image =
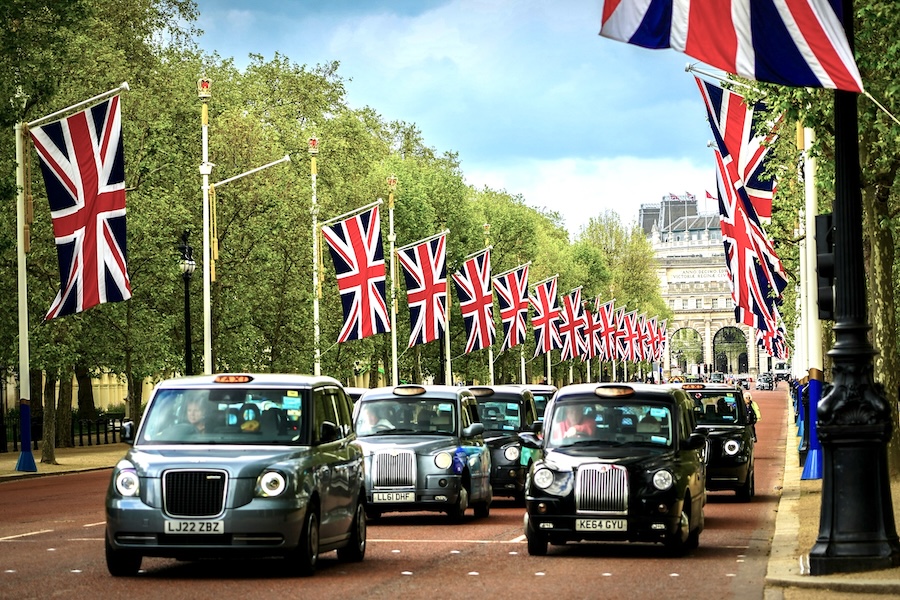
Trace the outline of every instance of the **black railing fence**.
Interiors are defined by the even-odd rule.
[[[93,419],[82,419],[73,414],[69,436],[70,447],[78,447],[100,445],[120,442],[123,425],[126,420],[123,413],[108,413]],[[19,413],[8,412],[4,415],[0,412],[0,453],[7,452],[18,452],[21,444],[21,430]],[[31,424],[31,437],[33,450],[38,450],[43,439],[43,420],[32,415]]]

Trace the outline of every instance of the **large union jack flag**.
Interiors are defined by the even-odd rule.
[[[525,264],[503,274],[493,277],[494,292],[498,300],[501,320],[504,330],[504,337],[501,352],[524,343],[526,337],[528,309],[528,279],[529,265]]]
[[[407,298],[410,315],[411,329],[409,341],[409,347],[438,339],[443,334],[446,320],[447,284],[446,261],[446,233],[398,250],[398,258],[403,270],[407,288]]]
[[[332,225],[323,225],[322,233],[332,256],[343,309],[344,322],[338,337],[338,342],[361,339],[379,333],[390,331],[390,322],[385,295],[385,265],[380,226],[379,210],[377,205],[368,210]]]
[[[123,151],[119,96],[114,97],[64,119],[31,129],[31,136],[39,156],[51,212],[60,273],[60,289],[45,318],[50,319],[83,311],[101,303],[123,301],[131,298],[130,282],[126,266],[126,218]]]
[[[585,353],[584,331],[586,322],[581,300],[581,288],[577,288],[563,298],[563,308],[559,325],[559,332],[562,343],[561,360],[570,360]]]
[[[452,275],[454,281],[467,334],[466,353],[489,347],[493,344],[495,337],[495,326],[493,318],[493,301],[491,287],[490,262],[490,249],[485,250],[465,261],[461,269]]]
[[[735,187],[727,182],[727,172],[720,153],[715,150],[721,228],[726,257],[726,265],[731,285],[736,320],[746,325],[762,329],[769,329],[774,321],[774,310],[787,284],[787,276],[773,246],[767,237],[743,189]]]
[[[562,347],[558,326],[560,315],[557,297],[557,277],[555,276],[536,285],[534,294],[529,300],[534,312],[532,316],[532,322],[536,343],[535,357],[539,355],[548,353],[555,349],[561,349]]]
[[[765,173],[768,157],[769,145],[777,136],[770,130],[764,136],[758,133],[767,113],[765,105],[760,102],[750,109],[742,96],[695,77],[706,107],[712,132],[730,179],[736,187],[743,186],[758,216],[764,218],[771,218],[774,187],[774,179]]]
[[[689,2],[685,0],[604,0],[599,35],[651,49],[671,48],[725,71],[751,79],[789,86],[830,88],[861,93],[863,86],[842,23],[841,0],[710,0]]]

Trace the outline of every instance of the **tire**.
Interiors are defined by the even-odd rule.
[[[487,518],[490,513],[490,499],[473,505],[474,513],[475,517],[480,518]]]
[[[738,499],[745,502],[749,502],[755,494],[755,478],[754,471],[750,470],[747,475],[744,485],[736,490],[736,494]]]
[[[134,552],[118,550],[113,549],[107,538],[105,541],[105,555],[108,572],[115,577],[130,577],[135,576],[139,572],[142,560],[142,555]]]
[[[364,558],[366,550],[366,515],[361,499],[358,503],[351,526],[350,538],[346,546],[337,550],[338,559],[344,562],[361,562]]]
[[[287,555],[288,569],[292,572],[302,577],[307,577],[313,575],[317,566],[319,555],[319,522],[318,515],[314,506],[309,506],[306,515],[298,546],[295,550]]]
[[[682,556],[699,544],[699,528],[692,530],[690,528],[690,498],[684,498],[678,529],[669,536],[665,543],[667,549],[672,556]],[[692,548],[690,544],[696,544]]]
[[[456,504],[448,511],[448,515],[451,522],[459,522],[463,520],[465,516],[465,513],[468,507],[468,490],[465,486],[461,486]]]
[[[531,526],[530,521],[526,514],[526,520],[525,531],[527,542],[527,547],[529,555],[534,556],[545,556],[548,551],[548,546],[549,542],[547,537],[539,533]]]

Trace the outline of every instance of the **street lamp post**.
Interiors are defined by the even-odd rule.
[[[194,375],[192,357],[192,332],[190,316],[190,298],[189,289],[190,281],[195,270],[196,264],[192,255],[193,249],[188,242],[189,231],[185,230],[182,235],[182,244],[178,248],[181,253],[180,263],[184,285],[185,358],[185,375]]]
[[[900,544],[895,528],[887,460],[887,446],[893,431],[890,405],[883,386],[874,382],[873,369],[874,349],[868,338],[869,326],[867,316],[864,257],[857,101],[857,93],[837,90],[834,94],[834,125],[835,197],[833,203],[835,296],[834,309],[834,344],[828,355],[832,357],[834,380],[832,389],[817,405],[817,432],[823,451],[823,481],[818,539],[808,554],[811,575],[884,569],[900,565]],[[853,1],[843,0],[844,30],[853,49]]]

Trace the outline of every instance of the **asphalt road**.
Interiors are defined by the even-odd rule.
[[[706,513],[706,527],[697,550],[682,558],[670,558],[658,545],[574,544],[551,548],[548,557],[530,557],[527,552],[522,525],[523,509],[502,498],[495,500],[490,517],[451,524],[439,513],[389,514],[369,526],[367,558],[358,564],[339,563],[334,552],[322,555],[318,572],[310,579],[287,577],[276,560],[180,562],[153,558],[144,558],[142,574],[135,578],[112,578],[106,571],[103,546],[104,518],[103,505],[109,470],[20,480],[0,484],[0,598],[99,597],[139,599],[224,598],[433,598],[437,597],[544,598],[762,598],[766,567],[783,474],[786,437],[784,391],[753,393],[764,415],[757,427],[759,442],[756,448],[756,496],[751,503],[737,502],[732,492],[710,493]]]

